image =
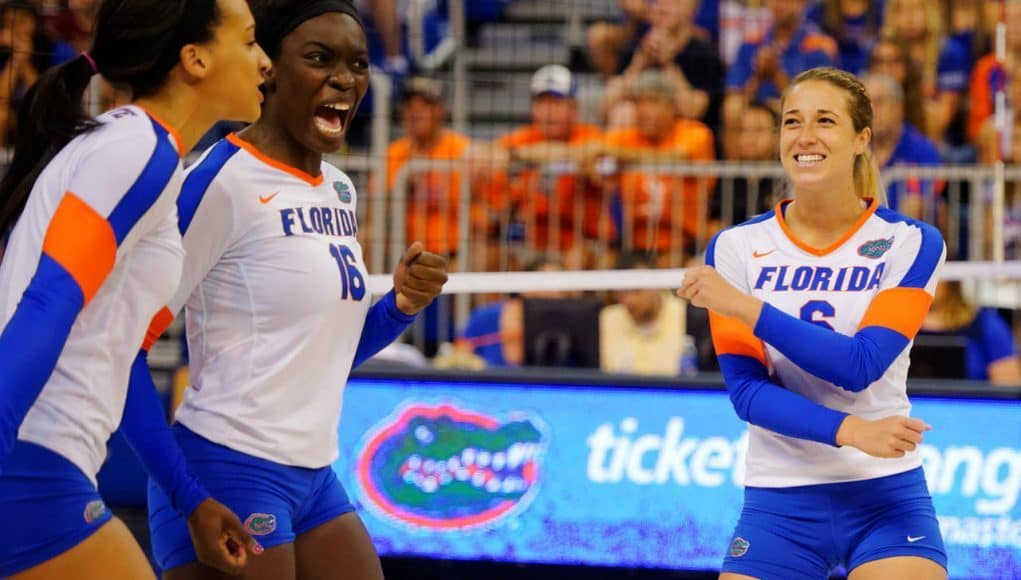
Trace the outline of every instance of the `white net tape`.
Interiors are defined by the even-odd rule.
[[[686,269],[674,269],[626,270],[600,270],[552,272],[510,272],[452,273],[444,289],[444,294],[501,293],[516,293],[532,291],[580,291],[626,289],[674,289],[678,287]],[[968,281],[973,280],[1000,281],[1021,279],[1021,261],[998,262],[950,262],[944,266],[942,279]],[[369,287],[373,294],[385,294],[392,286],[392,275],[372,275],[369,280]]]

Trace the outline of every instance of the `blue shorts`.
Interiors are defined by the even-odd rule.
[[[12,453],[4,463],[0,477],[0,511],[8,525],[0,526],[0,578],[5,578],[48,561],[78,545],[113,518],[93,484],[80,469],[64,457],[42,446],[18,440]]]
[[[246,529],[265,548],[294,542],[296,537],[354,509],[344,489],[330,466],[317,469],[311,469],[282,465],[237,451],[210,441],[176,423],[172,429],[194,473],[211,496],[232,509],[245,524]],[[164,571],[197,561],[187,526],[186,519],[172,507],[166,495],[150,480],[148,494],[149,522],[154,558]]]
[[[752,576],[765,580],[826,580],[832,568],[842,563],[849,571],[866,562],[896,556],[916,556],[931,560],[946,568],[947,558],[938,522],[922,469],[918,468],[897,475],[852,482],[780,488],[746,488],[743,509],[723,563],[722,571]]]

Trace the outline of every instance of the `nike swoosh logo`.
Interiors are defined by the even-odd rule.
[[[278,191],[266,196],[260,196],[259,199],[260,203],[265,204],[269,203],[270,201],[278,195],[279,191]]]
[[[764,257],[771,254],[775,252],[777,250],[773,250],[767,251],[765,252],[753,251],[753,257],[755,258],[759,258]]]
[[[906,538],[909,543],[913,543],[921,540],[927,537],[925,536],[921,536],[915,537],[911,536],[907,536],[907,538]]]

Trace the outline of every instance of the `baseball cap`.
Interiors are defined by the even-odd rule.
[[[564,98],[574,97],[577,91],[577,86],[569,69],[561,65],[553,64],[541,67],[533,76],[531,82],[531,93],[532,97],[549,94]]]
[[[657,69],[646,69],[641,72],[634,82],[631,88],[630,93],[632,97],[647,96],[658,96],[671,101],[675,100],[676,94],[676,89],[674,83],[666,73]]]
[[[412,77],[403,84],[402,91],[402,98],[406,100],[412,96],[418,96],[432,103],[443,103],[443,86],[441,82],[435,79],[424,77]]]

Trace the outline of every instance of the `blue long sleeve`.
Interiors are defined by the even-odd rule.
[[[880,378],[909,343],[909,339],[902,334],[883,326],[869,326],[860,330],[853,336],[847,336],[811,322],[796,318],[766,303],[763,308],[754,330],[755,335],[781,352],[797,366],[814,375],[852,392],[860,392]],[[831,364],[837,359],[841,364]]]
[[[37,270],[21,299],[16,310],[0,336],[0,473],[5,460],[12,450],[21,424],[53,372],[75,321],[84,306],[84,295],[79,285],[64,268],[44,253]]]
[[[718,357],[721,371],[724,376],[732,403],[739,417],[747,422],[783,435],[814,441],[829,445],[836,445],[836,433],[847,415],[811,401],[772,382],[766,370],[758,360],[747,356],[726,354]]]
[[[210,495],[189,470],[186,458],[174,438],[165,417],[148,365],[146,351],[141,351],[132,365],[125,409],[120,429],[152,478],[168,497],[176,510],[187,518]]]
[[[415,316],[405,314],[397,308],[395,294],[392,290],[379,301],[370,307],[363,329],[352,367],[356,368],[392,342],[415,320]]]

